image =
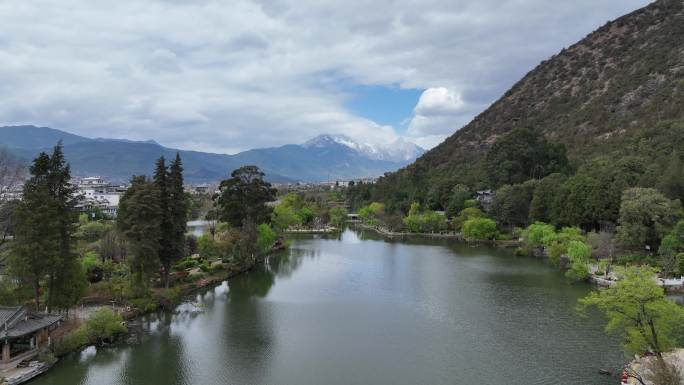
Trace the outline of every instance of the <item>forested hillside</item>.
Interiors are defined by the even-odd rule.
[[[370,201],[383,201],[390,212],[408,212],[411,202],[417,201],[432,209],[457,213],[462,207],[464,193],[487,188],[497,191],[493,209],[499,224],[524,225],[536,220],[548,221],[558,225],[579,225],[589,229],[617,223],[622,192],[629,187],[655,187],[671,199],[684,199],[684,177],[681,160],[684,153],[684,3],[680,0],[659,0],[646,7],[608,23],[579,42],[540,64],[474,120],[406,168],[386,176],[373,186],[357,186],[349,194],[355,207]]]

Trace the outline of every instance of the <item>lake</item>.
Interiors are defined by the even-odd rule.
[[[270,257],[264,265],[191,298],[174,312],[148,316],[134,328],[139,338],[136,344],[100,349],[91,348],[65,358],[45,375],[33,381],[32,385],[87,385],[346,384],[490,384],[494,385],[573,384],[617,384],[618,380],[596,374],[601,367],[616,371],[624,360],[617,339],[602,334],[603,321],[597,313],[582,319],[575,313],[576,300],[590,291],[590,285],[568,283],[560,272],[537,259],[514,257],[511,252],[441,240],[383,240],[370,233],[348,230],[338,236],[302,236],[292,240],[291,249]]]

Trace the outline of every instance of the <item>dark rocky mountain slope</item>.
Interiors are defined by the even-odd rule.
[[[588,160],[601,155],[617,159],[627,156],[639,156],[646,160],[647,173],[659,173],[672,152],[680,149],[684,154],[684,2],[680,0],[659,0],[645,7],[606,24],[577,43],[538,65],[491,106],[472,121],[409,166],[382,179],[364,198],[380,200],[401,200],[402,205],[413,200],[424,201],[436,190],[459,182],[474,188],[493,187],[486,174],[485,160],[488,150],[503,135],[517,128],[531,128],[551,141],[565,145],[572,166],[576,169]]]

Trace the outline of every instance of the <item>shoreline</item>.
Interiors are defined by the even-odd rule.
[[[491,245],[504,248],[513,248],[521,245],[520,241],[516,240],[469,240],[465,238],[459,233],[454,232],[436,233],[421,233],[399,232],[393,232],[379,226],[372,226],[357,222],[353,222],[350,226],[373,231],[380,235],[390,238],[403,238],[414,237],[432,239],[441,239],[454,240],[462,243],[473,244]]]
[[[216,274],[214,274],[191,283],[186,283],[176,286],[170,286],[169,289],[176,288],[180,288],[181,292],[178,299],[171,304],[162,303],[164,299],[160,297],[158,292],[155,292],[154,296],[158,303],[157,307],[153,310],[147,310],[136,308],[132,308],[128,310],[113,309],[116,313],[121,315],[125,324],[128,324],[145,316],[160,311],[171,311],[184,303],[191,303],[190,296],[199,290],[217,286],[229,280],[238,276],[249,272],[259,263],[263,263],[268,256],[246,267],[236,269],[231,267],[225,269]],[[56,361],[50,364],[46,363],[42,363],[41,370],[29,376],[23,375],[19,377],[1,378],[3,381],[0,385],[16,385],[25,383],[47,372],[56,365],[58,365],[61,358],[84,350],[93,344],[89,343],[75,348],[58,356],[55,355]],[[63,327],[67,329],[55,342],[69,335],[80,327],[80,323],[76,328],[68,327],[66,322]],[[97,307],[112,307],[111,302],[100,301],[96,301],[87,305]],[[126,336],[130,335],[130,331],[119,337],[118,343],[126,345],[128,344]],[[122,303],[124,309],[131,307],[131,303]],[[282,250],[272,250],[272,255]],[[50,350],[50,353],[55,353]]]

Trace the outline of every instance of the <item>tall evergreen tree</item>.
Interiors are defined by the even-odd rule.
[[[170,227],[169,246],[169,252],[161,262],[164,267],[166,288],[169,284],[169,274],[172,263],[182,258],[185,251],[185,237],[187,222],[188,205],[184,189],[183,166],[180,156],[177,152],[175,159],[170,166],[167,180],[168,204],[168,215]]]
[[[24,199],[18,204],[15,214],[15,239],[12,256],[10,260],[10,270],[29,284],[33,290],[34,300],[38,308],[41,291],[41,281],[46,278],[47,290],[46,307],[51,311],[57,297],[60,298],[58,307],[67,308],[75,303],[82,292],[84,276],[74,267],[77,263],[77,256],[73,249],[73,236],[77,216],[75,208],[76,203],[74,187],[70,183],[70,168],[64,159],[61,142],[55,147],[51,156],[42,152],[34,161],[30,169],[31,177],[24,186]],[[64,297],[60,291],[69,285],[72,295]]]
[[[23,199],[16,207],[14,215],[14,240],[11,254],[8,260],[10,272],[21,279],[24,283],[31,287],[36,309],[40,307],[41,284],[50,267],[54,266],[60,247],[59,229],[58,224],[55,220],[59,213],[59,208],[51,196],[48,181],[50,166],[50,158],[48,154],[42,152],[34,161],[30,168],[31,178],[26,181],[23,190]]]
[[[158,202],[161,215],[160,218],[158,257],[160,263],[163,269],[162,274],[162,278],[166,284],[168,281],[170,266],[171,256],[173,252],[172,248],[173,240],[173,225],[171,217],[169,182],[169,171],[164,157],[162,156],[157,161],[153,180],[159,196]]]
[[[77,255],[74,250],[73,235],[75,233],[78,216],[76,209],[75,187],[70,183],[71,177],[69,164],[65,160],[61,141],[55,148],[50,158],[49,187],[58,209],[58,214],[56,218],[59,231],[59,252],[54,264],[49,271],[48,292],[47,306],[49,311],[53,308],[56,295],[61,297],[59,307],[67,308],[76,303],[83,290],[83,285],[77,284],[74,280],[85,280],[85,276],[79,268],[78,264]],[[73,290],[73,296],[63,296],[60,289],[68,287]]]
[[[134,279],[133,284],[139,294],[145,294],[149,286],[149,281],[159,265],[159,250],[161,233],[162,211],[159,202],[159,192],[156,185],[143,176],[133,176],[130,187],[123,196],[120,203],[117,221],[117,226],[125,238],[129,249],[128,263],[130,264]]]

